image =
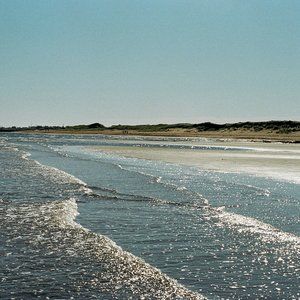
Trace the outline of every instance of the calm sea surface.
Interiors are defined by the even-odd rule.
[[[23,135],[13,134],[0,134],[0,299],[202,299],[300,299],[300,147],[276,144],[258,147],[253,142],[246,145],[199,139],[125,137],[90,135]]]

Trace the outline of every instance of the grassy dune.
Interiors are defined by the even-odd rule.
[[[65,134],[69,133],[74,134],[98,134],[121,135],[147,135],[152,136],[203,137],[226,138],[248,139],[270,141],[295,142],[300,142],[300,122],[294,121],[268,121],[266,122],[245,122],[235,123],[217,124],[208,122],[204,123],[194,124],[187,123],[171,124],[143,125],[115,125],[108,127],[103,126],[102,124],[96,123],[85,125],[79,125],[62,127],[56,126],[41,126],[17,128],[16,127],[6,128],[0,128],[0,131],[15,131],[43,133],[58,133]]]

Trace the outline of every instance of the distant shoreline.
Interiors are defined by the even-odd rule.
[[[177,137],[200,137],[207,138],[230,139],[239,139],[255,141],[264,142],[300,143],[300,132],[298,132],[287,134],[280,134],[272,132],[259,132],[259,133],[248,131],[234,131],[236,132],[226,131],[219,132],[211,131],[199,132],[184,130],[163,131],[157,132],[143,132],[132,130],[125,132],[121,130],[46,130],[29,130],[27,131],[23,131],[20,133],[31,134],[89,134],[112,135],[135,136]]]
[[[48,134],[96,134],[109,135],[146,136],[179,137],[200,137],[207,138],[230,139],[239,139],[266,142],[300,143],[300,122],[296,121],[267,121],[263,122],[245,122],[221,124],[216,124],[208,122],[196,124],[185,123],[171,124],[141,125],[115,125],[108,127],[98,123],[86,125],[65,126],[61,127],[57,126],[44,126],[0,128],[0,132],[14,132],[25,133]]]

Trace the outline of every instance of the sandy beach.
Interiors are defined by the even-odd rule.
[[[289,180],[293,179],[294,182],[300,183],[300,146],[296,144],[266,143],[259,142],[231,141],[221,142],[212,140],[208,140],[201,143],[195,141],[190,143],[191,148],[177,149],[156,147],[118,146],[105,146],[89,147],[94,151],[102,151],[108,153],[112,153],[126,157],[163,161],[165,162],[200,167],[205,170],[235,173],[240,173],[240,172],[283,180]],[[208,149],[198,150],[192,148],[201,145],[199,146],[216,147],[215,150]],[[226,151],[226,147],[230,148],[230,151]],[[223,147],[222,151],[217,147]],[[188,143],[177,143],[185,145]]]

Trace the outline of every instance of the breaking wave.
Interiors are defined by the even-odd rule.
[[[97,290],[114,298],[131,298],[135,295],[142,299],[205,299],[201,295],[188,290],[181,285],[141,259],[123,250],[107,237],[92,232],[78,224],[75,219],[78,214],[76,200],[72,198],[61,201],[55,201],[46,204],[24,205],[5,207],[1,207],[0,211],[9,236],[8,242],[12,243],[17,241],[26,245],[26,252],[32,265],[31,269],[39,270],[41,262],[45,263],[48,256],[52,261],[58,259],[65,262],[81,257],[72,273],[78,296],[84,297],[88,291],[90,296]],[[4,281],[10,281],[12,276],[21,276],[25,266],[21,266],[16,270],[2,274]],[[39,278],[37,285],[43,285],[46,278]],[[42,256],[36,258],[36,252],[43,252]],[[58,265],[56,272],[64,272]],[[21,229],[15,230],[18,224],[22,224]],[[8,251],[5,255],[12,255]],[[31,230],[27,231],[29,226]],[[27,275],[31,274],[30,270]]]

